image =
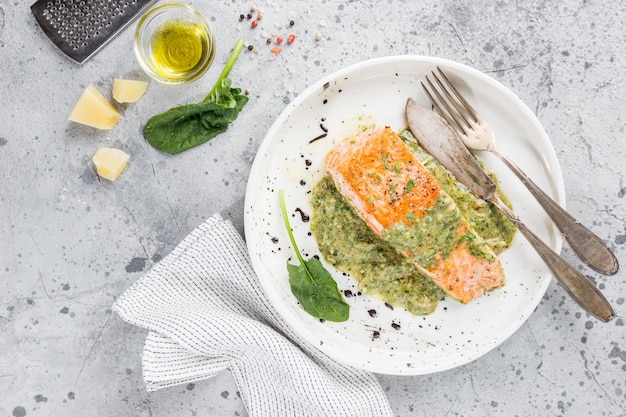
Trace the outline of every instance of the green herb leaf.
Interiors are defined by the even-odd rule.
[[[318,259],[314,257],[306,261],[301,255],[294,238],[288,218],[284,197],[284,192],[280,189],[279,196],[282,214],[291,243],[299,261],[299,265],[294,265],[287,262],[287,267],[291,291],[302,306],[304,310],[316,318],[336,322],[346,321],[349,317],[350,306],[344,300],[333,278]]]
[[[212,89],[202,102],[175,107],[161,114],[151,117],[144,127],[143,134],[147,141],[158,150],[166,153],[177,154],[206,142],[221,133],[225,132],[230,124],[236,119],[248,100],[246,96],[241,94],[241,89],[231,87],[231,81],[227,78],[244,45],[244,41],[240,39],[236,44],[224,69]]]
[[[414,179],[410,179],[407,183],[404,189],[404,193],[406,194],[410,192],[417,184],[415,180]]]
[[[389,189],[390,199],[392,201],[394,201],[398,199],[398,197],[396,193],[396,189],[398,184],[394,181],[391,185]]]
[[[464,235],[459,238],[458,243],[462,243],[462,242],[466,241],[470,242],[475,240],[476,238],[476,237],[473,233],[469,232],[468,233]]]
[[[389,156],[388,154],[384,154],[382,157],[382,161],[385,168],[386,169],[390,171],[394,171],[394,167],[387,161]]]

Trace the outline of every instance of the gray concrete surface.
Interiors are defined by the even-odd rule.
[[[91,82],[107,93],[115,77],[143,77],[132,50],[134,24],[82,67],[70,62],[55,49],[32,17],[28,3],[0,0],[0,289],[0,416],[246,416],[246,412],[228,372],[198,383],[147,393],[142,382],[141,353],[145,332],[120,320],[110,309],[116,298],[202,221],[218,211],[242,232],[244,191],[255,152],[274,119],[297,94],[324,75],[367,58],[404,54],[430,55],[452,59],[477,68],[510,88],[535,112],[554,144],[564,175],[568,210],[609,242],[622,263],[626,263],[625,151],[626,67],[626,5],[621,0],[513,1],[427,0],[423,1],[327,0],[257,1],[264,14],[262,25],[254,31],[238,15],[250,11],[251,1],[192,2],[212,20],[218,36],[217,62],[198,83],[174,88],[152,83],[145,97],[138,104],[121,106],[124,118],[112,131],[98,131],[68,122],[66,118],[84,87]],[[396,416],[626,416],[626,340],[624,336],[624,271],[611,278],[590,274],[617,309],[618,318],[606,325],[585,314],[553,281],[536,312],[507,342],[473,363],[439,374],[411,377],[379,376]],[[259,53],[244,51],[232,74],[235,85],[250,89],[250,103],[228,133],[197,149],[175,157],[159,153],[146,144],[140,132],[146,118],[171,106],[201,99],[211,87],[238,36],[259,47]],[[98,180],[89,160],[99,146],[118,146],[132,153],[130,165],[115,184]],[[255,38],[262,30],[296,34],[297,39],[274,60],[262,40]],[[563,256],[577,263],[567,246]]]

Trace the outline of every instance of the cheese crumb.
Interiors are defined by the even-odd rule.
[[[126,167],[130,157],[130,155],[121,150],[113,148],[99,148],[92,160],[96,168],[97,173],[99,176],[112,181],[115,181]]]

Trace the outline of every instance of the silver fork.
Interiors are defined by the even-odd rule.
[[[435,110],[454,128],[468,149],[489,151],[502,160],[519,178],[527,187],[554,222],[578,257],[586,264],[597,272],[607,275],[614,275],[619,269],[618,262],[614,254],[600,238],[579,222],[552,199],[521,170],[517,165],[496,147],[495,136],[491,128],[461,94],[441,69],[437,67],[439,77],[433,70],[432,75],[438,87],[437,89],[427,75],[426,80],[437,99],[432,95],[422,82],[422,86]]]

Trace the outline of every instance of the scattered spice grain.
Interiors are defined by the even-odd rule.
[[[314,138],[309,141],[309,144],[326,137],[329,134],[325,133],[323,133]]]

